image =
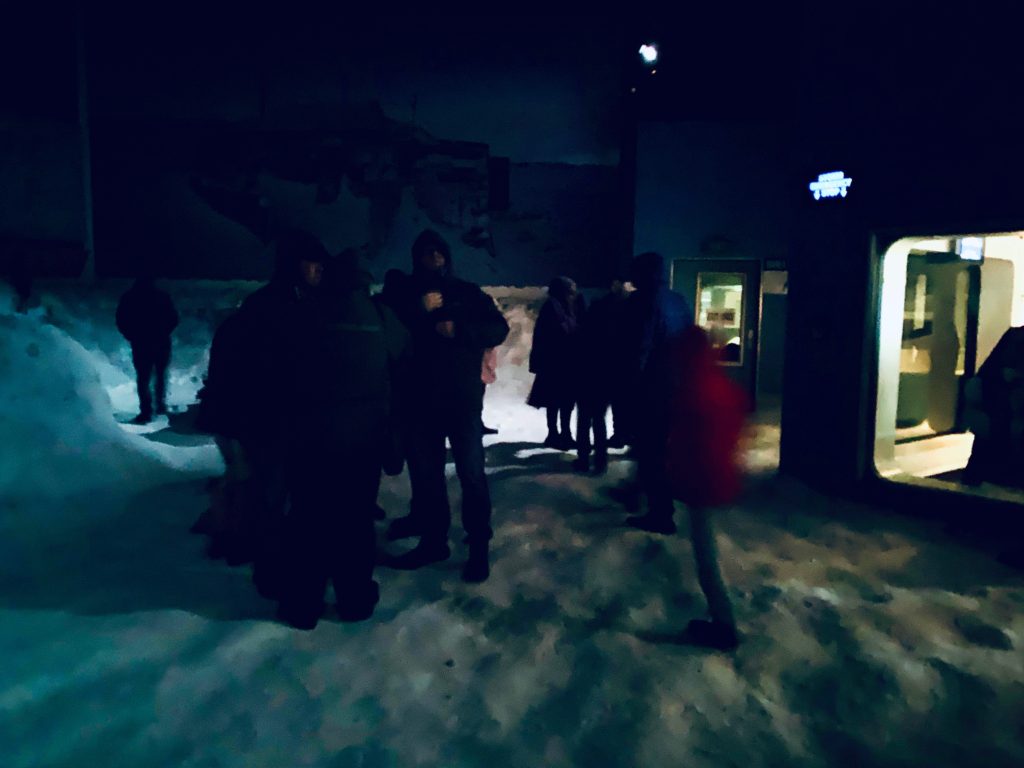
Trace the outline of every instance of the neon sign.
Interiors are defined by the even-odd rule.
[[[809,188],[813,195],[815,200],[819,200],[823,198],[842,197],[846,197],[848,193],[848,189],[852,184],[852,178],[846,177],[843,171],[836,171],[819,174],[817,181],[814,181],[809,184]]]

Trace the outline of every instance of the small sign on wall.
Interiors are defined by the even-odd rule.
[[[841,197],[845,198],[852,183],[852,178],[846,176],[842,170],[819,174],[818,179],[808,184],[815,200],[826,198]]]

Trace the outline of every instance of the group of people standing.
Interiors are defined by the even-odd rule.
[[[253,563],[253,580],[260,593],[279,602],[279,616],[294,627],[312,629],[323,614],[326,584],[332,580],[340,618],[355,621],[370,617],[380,597],[373,573],[378,559],[374,519],[385,516],[376,503],[382,474],[398,474],[407,465],[412,492],[408,514],[390,523],[387,539],[419,538],[413,549],[388,559],[393,568],[413,569],[448,559],[451,516],[445,470],[448,443],[462,491],[461,515],[468,551],[462,579],[473,584],[486,580],[490,574],[491,500],[484,465],[482,408],[485,384],[494,379],[494,352],[510,328],[494,301],[477,286],[455,277],[450,247],[436,232],[426,230],[412,244],[411,272],[389,271],[382,292],[371,297],[369,279],[352,250],[332,257],[316,237],[301,231],[287,231],[277,240],[275,274],[216,329],[200,403],[198,425],[215,436],[227,469],[215,492],[215,503],[193,528],[210,537],[210,554],[234,564]],[[688,502],[698,572],[713,619],[690,624],[699,642],[721,647],[736,645],[735,625],[718,566],[706,509],[730,500],[739,484],[735,453],[743,418],[742,400],[721,376],[705,334],[696,328],[687,302],[668,288],[664,260],[653,252],[634,258],[629,276],[587,310],[572,280],[554,279],[536,325],[530,364],[537,375],[529,403],[548,409],[548,447],[579,449],[575,469],[589,472],[592,446],[595,472],[606,471],[609,445],[631,445],[637,462],[636,480],[613,489],[613,496],[635,513],[646,497],[646,512],[626,518],[629,526],[661,535],[675,532],[673,498]],[[142,281],[126,295],[118,314],[140,372],[140,419],[149,416],[148,382],[151,359],[164,376],[170,332],[178,316],[149,281]],[[139,307],[155,331],[143,339],[129,320]],[[616,435],[607,440],[604,416],[612,405]],[[572,440],[569,417],[578,406],[577,439]],[[157,411],[167,406],[158,383]]]
[[[411,273],[393,274],[386,291],[371,297],[369,275],[359,269],[354,251],[333,258],[314,236],[293,230],[278,239],[275,275],[217,328],[212,345],[207,379],[200,397],[200,426],[216,435],[228,468],[216,514],[205,515],[198,527],[211,537],[211,552],[236,564],[253,561],[255,586],[266,596],[278,600],[280,617],[297,628],[313,628],[323,613],[326,582],[333,581],[339,616],[357,621],[371,616],[380,594],[372,573],[377,560],[374,520],[382,471],[397,475],[407,463],[412,487],[411,514],[393,522],[394,538],[419,537],[418,545],[390,562],[393,567],[410,569],[447,559],[451,518],[445,474],[446,439],[450,442],[463,492],[462,519],[470,552],[462,576],[471,583],[488,579],[491,504],[484,466],[481,419],[484,385],[481,374],[485,350],[502,344],[509,327],[495,304],[478,286],[455,277],[449,246],[437,233],[427,230],[413,243]]]
[[[610,490],[613,497],[633,513],[624,520],[627,526],[658,534],[675,534],[674,500],[684,501],[689,508],[691,537],[700,583],[709,604],[711,621],[692,621],[686,633],[697,643],[728,649],[738,642],[731,605],[721,576],[708,509],[730,502],[739,491],[738,446],[746,409],[743,393],[724,376],[705,331],[693,325],[693,314],[685,298],[669,289],[665,262],[658,253],[645,253],[633,259],[628,280],[615,279],[609,292],[587,308],[574,282],[565,276],[553,279],[535,327],[530,366],[537,376],[527,402],[547,409],[548,434],[543,445],[563,450],[577,447],[576,471],[605,473],[608,461],[607,447],[630,444],[637,464],[636,478]],[[605,421],[611,406],[615,433],[608,441]],[[570,419],[574,406],[577,410],[577,435],[573,440]]]

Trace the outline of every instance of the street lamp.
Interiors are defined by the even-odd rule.
[[[639,54],[644,63],[648,66],[653,66],[657,63],[658,55],[658,51],[657,46],[653,43],[648,43],[640,46],[639,50]]]

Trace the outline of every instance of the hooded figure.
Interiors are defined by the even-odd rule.
[[[527,402],[532,406],[547,409],[548,434],[544,442],[545,446],[566,450],[574,445],[570,429],[570,416],[576,401],[577,373],[579,362],[579,330],[583,319],[584,305],[574,281],[567,277],[555,277],[548,286],[548,298],[542,307],[535,326],[528,370],[537,374]]]
[[[133,285],[120,299],[116,312],[116,323],[119,330],[131,345],[133,364],[136,374],[140,413],[133,421],[139,424],[144,424],[150,421],[154,412],[149,380],[155,377],[156,414],[167,413],[166,400],[166,379],[171,353],[171,333],[178,324],[179,316],[169,295],[156,287],[152,275],[146,274],[137,278]]]
[[[630,278],[637,289],[629,299],[625,314],[626,362],[624,367],[629,389],[632,393],[632,415],[635,420],[638,488],[647,498],[647,513],[627,519],[628,525],[657,533],[671,533],[675,531],[673,503],[665,469],[665,460],[668,437],[668,416],[671,393],[672,371],[670,351],[674,342],[693,322],[691,309],[683,297],[669,289],[664,259],[659,254],[650,252],[634,257]]]
[[[278,542],[287,494],[285,476],[290,402],[289,373],[293,368],[296,345],[312,311],[329,255],[319,240],[305,232],[290,229],[277,239],[274,270],[270,281],[246,298],[239,309],[219,326],[214,337],[200,411],[202,422],[221,439],[222,451],[238,460],[230,473],[233,486],[226,494],[229,508],[211,532],[210,557],[225,557],[231,565],[256,560],[257,582],[265,573],[269,558],[263,556]]]
[[[419,545],[393,561],[396,568],[412,569],[450,557],[448,540],[451,518],[445,473],[446,437],[449,441],[462,490],[462,520],[469,546],[469,558],[462,576],[469,582],[483,581],[489,575],[488,544],[492,534],[490,523],[491,503],[484,467],[481,420],[484,385],[480,377],[484,350],[503,343],[509,326],[491,298],[474,284],[455,278],[450,247],[438,233],[427,229],[416,238],[412,248],[412,273],[401,288],[394,307],[410,333],[412,342],[411,364],[417,379],[409,388],[405,407],[408,439],[406,449],[414,504],[409,515],[392,523],[389,539],[420,535]]]
[[[332,579],[339,613],[343,620],[361,620],[370,617],[380,594],[373,576],[376,544],[373,519],[382,465],[388,445],[392,376],[408,335],[391,312],[370,298],[367,275],[357,268],[355,251],[347,251],[324,268],[321,295],[302,318],[301,332],[294,337],[287,389],[288,457],[287,483],[291,504],[286,520],[278,595],[282,618],[297,628],[314,628],[324,610],[324,594],[328,579]]]

